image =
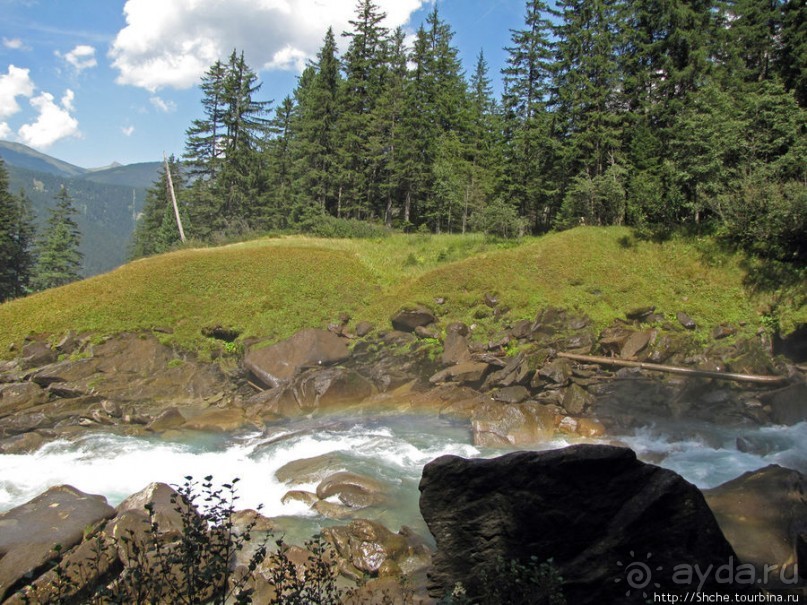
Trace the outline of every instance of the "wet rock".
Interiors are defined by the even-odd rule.
[[[237,408],[214,408],[205,411],[189,420],[181,427],[185,429],[206,432],[211,432],[230,433],[253,425],[246,416],[243,409]]]
[[[563,407],[570,415],[580,415],[595,402],[595,398],[584,389],[576,384],[572,383],[564,391],[562,402]]]
[[[526,388],[522,386],[512,386],[499,389],[491,394],[494,401],[500,402],[506,404],[517,404],[526,401],[530,396],[530,391]]]
[[[369,506],[381,503],[386,498],[386,488],[382,483],[371,477],[350,472],[345,471],[334,474],[321,481],[316,490],[317,497],[323,500],[332,496],[337,496],[343,504],[352,508]]]
[[[760,571],[766,566],[776,566],[781,569],[781,574],[770,574],[774,577],[794,578],[796,571],[792,568],[796,560],[799,531],[807,531],[807,501],[804,496],[807,492],[807,477],[797,471],[773,465],[748,473],[712,489],[704,490],[704,495],[727,540],[732,544],[740,560],[752,564]]]
[[[302,490],[290,490],[283,495],[280,502],[285,505],[291,502],[301,502],[310,507],[320,500],[315,493],[309,492]]]
[[[367,574],[375,577],[383,574],[384,567],[408,573],[427,565],[431,554],[422,540],[411,531],[403,529],[398,533],[394,533],[379,523],[359,518],[346,526],[327,528],[322,532],[323,536],[335,549],[337,556],[360,574]]]
[[[24,454],[33,452],[40,448],[48,439],[41,434],[34,432],[28,432],[26,433],[7,438],[0,441],[0,453],[5,454]]]
[[[356,404],[375,394],[375,389],[372,383],[355,371],[340,367],[330,368],[309,370],[299,377],[292,386],[295,400],[301,411],[305,413],[315,410],[321,410],[347,404]]]
[[[607,446],[580,445],[546,452],[518,452],[494,459],[467,460],[446,455],[426,465],[420,484],[420,511],[437,543],[430,576],[432,596],[443,595],[461,581],[471,599],[479,598],[484,588],[479,579],[489,575],[491,566],[498,558],[528,562],[533,555],[540,562],[551,558],[562,579],[566,602],[581,605],[626,602],[625,566],[651,553],[653,565],[669,570],[677,565],[724,566],[735,554],[724,538],[700,491],[673,472],[638,461],[631,450]],[[653,575],[654,591],[694,590],[697,586],[685,587],[672,583],[669,573]],[[710,577],[701,588],[704,592],[735,591],[735,586],[719,585]],[[645,602],[641,594],[633,593],[634,602]]]
[[[590,418],[577,418],[565,416],[560,419],[558,426],[558,430],[564,433],[571,434],[575,434],[583,437],[590,438],[600,437],[604,435],[606,431],[604,426],[597,420]]]
[[[678,321],[685,329],[690,330],[695,330],[697,326],[694,320],[690,316],[683,312],[679,311],[676,315]]]
[[[159,533],[174,533],[181,532],[183,526],[182,515],[176,508],[180,507],[187,511],[187,507],[183,507],[176,490],[165,483],[154,482],[123,500],[116,509],[117,514],[110,529],[116,537],[127,534],[123,533],[123,524],[116,533],[114,522],[120,520],[124,514],[137,515],[139,519],[144,520],[148,519],[147,505],[153,506],[153,518],[158,527]],[[142,536],[144,532],[142,526],[137,533]]]
[[[161,413],[146,426],[150,431],[163,432],[167,430],[175,429],[183,425],[187,420],[177,407],[171,407]]]
[[[405,332],[414,332],[415,328],[419,326],[426,326],[435,322],[436,318],[433,312],[429,309],[421,305],[411,309],[402,309],[391,317],[390,320],[394,329]]]
[[[546,406],[535,403],[528,403],[517,405],[511,405],[496,403],[486,403],[476,407],[472,417],[472,432],[474,445],[485,447],[518,447],[529,446],[548,441],[554,433],[555,419],[554,412]]]
[[[336,364],[346,360],[351,356],[346,340],[325,330],[307,329],[299,332],[290,338],[268,347],[249,351],[244,359],[244,367],[266,386],[275,387],[287,383],[306,367]]]
[[[451,381],[463,384],[466,383],[477,383],[481,382],[491,367],[488,363],[482,362],[469,361],[458,364],[445,369],[433,375],[428,381],[432,384],[436,384]]]
[[[275,476],[278,481],[292,485],[297,485],[318,482],[325,477],[345,468],[347,462],[344,456],[337,452],[332,452],[318,456],[291,461],[281,467],[276,471]]]
[[[15,383],[0,385],[0,416],[9,414],[45,403],[49,399],[49,394],[37,384],[29,382]]]
[[[115,511],[102,496],[89,495],[69,486],[58,486],[49,489],[32,500],[0,515],[0,601],[5,596],[8,590],[20,580],[37,572],[53,555],[53,549],[57,544],[68,550],[82,540],[85,529],[113,516]]]
[[[337,520],[342,520],[350,518],[354,516],[355,510],[347,505],[331,502],[324,500],[319,500],[312,505],[310,508],[320,515],[328,519]]]
[[[797,382],[774,392],[760,396],[761,403],[771,407],[771,418],[775,424],[794,425],[807,420],[807,383],[803,382]]]

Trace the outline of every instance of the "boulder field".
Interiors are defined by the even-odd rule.
[[[351,324],[346,314],[325,329],[307,329],[271,346],[248,345],[243,356],[230,355],[215,362],[202,362],[194,355],[162,344],[158,333],[123,334],[106,338],[69,334],[58,340],[31,336],[14,359],[0,364],[0,453],[32,451],[48,440],[99,430],[138,434],[188,430],[229,432],[262,428],[283,419],[359,406],[436,413],[469,423],[475,445],[527,448],[558,432],[590,437],[642,425],[659,418],[700,420],[737,427],[770,423],[796,424],[807,419],[807,384],[802,366],[774,354],[766,334],[740,339],[731,326],[720,325],[695,337],[685,318],[657,313],[653,307],[631,310],[599,332],[585,315],[562,309],[542,308],[532,320],[499,321],[500,332],[481,340],[477,326],[456,322],[443,325],[434,311],[421,306],[394,314],[387,329],[361,321]],[[689,377],[564,358],[564,354],[598,355],[621,361],[660,363],[696,370],[780,376],[780,382],[756,386],[708,377]]]
[[[804,563],[804,488],[807,477],[775,466],[741,477],[704,494],[672,471],[638,461],[632,450],[612,446],[583,444],[546,452],[516,452],[490,460],[440,456],[424,467],[420,487],[420,510],[437,544],[435,549],[406,526],[395,533],[379,523],[361,517],[322,530],[328,565],[348,582],[360,582],[348,603],[434,603],[450,594],[485,602],[548,602],[548,594],[564,596],[566,604],[644,603],[655,596],[692,593],[756,596],[759,588],[803,595],[805,583],[796,570]],[[199,536],[199,511],[166,484],[153,483],[112,509],[102,497],[85,494],[68,486],[58,486],[0,516],[0,603],[11,604],[79,601],[97,588],[134,577],[149,558],[142,555],[158,546],[165,552],[181,547],[183,536]],[[237,511],[225,518],[234,536],[252,535],[229,561],[232,583],[248,573],[247,585],[259,603],[272,597],[282,560],[272,556],[251,565],[256,546],[282,532],[283,520],[267,518],[255,511]],[[381,487],[370,478],[336,472],[317,487],[318,495],[339,494],[348,486],[374,493]],[[279,550],[300,574],[313,562],[311,548],[283,544]],[[294,478],[332,466],[333,460],[320,457],[282,469],[285,477]],[[531,571],[535,562],[545,563],[552,572],[514,583],[518,569]],[[51,569],[58,549],[62,571]]]

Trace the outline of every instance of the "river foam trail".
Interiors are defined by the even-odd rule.
[[[211,474],[217,484],[240,478],[238,508],[256,508],[263,504],[266,516],[286,516],[316,524],[315,513],[299,502],[281,503],[282,496],[290,489],[316,490],[316,483],[290,486],[276,480],[275,472],[288,462],[328,454],[336,454],[342,469],[374,476],[388,486],[390,505],[369,515],[396,530],[402,524],[425,530],[418,509],[418,484],[424,464],[442,455],[453,454],[465,457],[494,456],[505,452],[471,446],[468,426],[458,426],[431,416],[367,416],[302,419],[267,432],[225,436],[199,435],[181,442],[168,442],[156,437],[143,438],[91,433],[73,441],[55,441],[28,455],[0,455],[0,512],[25,502],[54,485],[69,484],[87,493],[102,494],[113,505],[155,480],[179,486],[187,475],[200,479]],[[749,471],[775,463],[807,473],[807,422],[791,427],[766,427],[751,429],[725,429],[711,425],[647,427],[616,439],[634,449],[640,458],[675,471],[701,488],[709,488]],[[559,438],[535,449],[554,449],[570,443]],[[737,437],[742,437],[750,452],[737,450]]]

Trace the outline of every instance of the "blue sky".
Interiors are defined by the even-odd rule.
[[[182,155],[186,127],[201,114],[198,78],[218,56],[226,56],[234,47],[244,51],[248,62],[264,82],[260,97],[278,102],[293,90],[301,66],[316,53],[329,24],[339,33],[347,28],[357,0],[0,0],[0,139],[20,142],[81,167],[98,167],[117,161],[123,164],[159,160],[163,152]],[[481,48],[486,54],[497,91],[511,28],[522,28],[525,0],[439,0],[440,15],[452,25],[465,69],[470,73]],[[388,26],[401,26],[413,33],[433,6],[433,0],[375,0],[388,14]]]

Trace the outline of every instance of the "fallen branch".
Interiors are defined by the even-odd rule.
[[[602,365],[607,365],[623,367],[634,367],[646,370],[725,380],[763,384],[778,384],[786,381],[787,377],[780,376],[741,374],[715,371],[699,370],[684,367],[626,360],[615,358],[574,354],[559,352],[557,357]]]

